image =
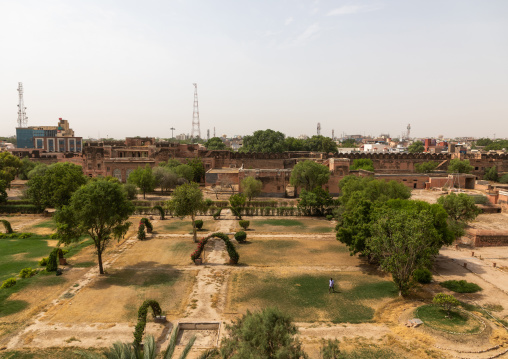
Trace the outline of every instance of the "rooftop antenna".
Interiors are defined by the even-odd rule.
[[[407,130],[406,138],[409,140],[410,136],[411,125],[409,124],[408,123]]]
[[[210,129],[207,129],[207,140],[211,139],[210,138]]]
[[[332,129],[332,139],[333,141],[335,137],[334,136],[334,129]]]
[[[199,113],[198,102],[197,87],[197,83],[193,83],[194,88],[195,86],[194,97],[193,114],[192,125],[191,138],[201,138],[200,128]]]
[[[320,136],[321,134],[321,125],[318,121],[317,126],[317,135]]]
[[[19,97],[18,112],[18,116],[17,121],[18,127],[27,127],[27,121],[28,117],[26,115],[26,107],[24,106],[23,93],[23,86],[21,82],[19,82],[17,91],[19,92]]]
[[[215,127],[214,125],[213,133],[213,137],[216,137],[216,134]]]
[[[172,127],[170,129],[172,132],[172,138],[174,138],[173,132],[175,129],[176,128]]]

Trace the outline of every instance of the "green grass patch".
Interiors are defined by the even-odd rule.
[[[79,242],[75,242],[68,245],[69,246],[61,247],[66,250],[67,248],[68,252],[65,256],[65,258],[70,258],[78,253],[83,249],[89,246],[94,244],[93,240],[91,238],[85,237],[84,236],[79,239]]]
[[[52,230],[56,230],[57,228],[56,224],[53,219],[51,219],[49,220],[40,222],[32,226],[32,228],[47,228]]]
[[[236,298],[236,302],[248,302],[253,301],[262,307],[275,306],[288,313],[297,321],[311,321],[324,320],[336,323],[358,323],[371,321],[375,310],[366,302],[397,296],[398,292],[393,282],[383,280],[358,273],[354,275],[334,272],[326,274],[313,275],[307,274],[284,278],[279,276],[248,273],[243,274],[241,278],[242,283],[236,283],[239,287],[239,294]],[[328,289],[328,281],[331,276],[335,279],[337,293],[329,294]],[[348,282],[349,289],[341,289],[341,283]],[[285,298],[283,307],[281,305],[281,298]]]
[[[479,285],[462,280],[456,281],[458,280],[451,280],[440,283],[441,286],[457,293],[474,293],[482,290],[482,289]]]
[[[425,305],[416,309],[416,316],[421,319],[425,324],[435,329],[449,332],[473,334],[482,331],[482,325],[479,320],[465,312],[454,309],[451,310],[448,317],[448,312],[441,307],[433,305]]]
[[[332,227],[315,227],[310,229],[312,233],[329,233],[333,232],[334,228]]]
[[[164,229],[169,231],[182,230],[191,230],[192,228],[192,222],[190,221],[174,221],[163,226]]]
[[[253,220],[251,226],[253,225],[264,226],[275,226],[294,227],[304,227],[304,224],[300,221],[292,219],[267,219],[265,220]]]
[[[98,265],[99,264],[93,261],[84,261],[86,262],[81,262],[73,264],[73,267],[78,268],[88,268],[92,267],[96,265]]]

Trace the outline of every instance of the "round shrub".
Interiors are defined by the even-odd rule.
[[[330,215],[326,215],[326,219],[330,221],[333,220],[334,216],[333,218],[333,215],[329,214]]]
[[[43,258],[38,262],[39,266],[43,266],[44,267],[46,266],[48,262],[48,258],[46,257]]]
[[[199,230],[201,230],[203,226],[203,224],[204,224],[202,220],[196,220],[194,221],[195,227]]]
[[[19,274],[21,278],[25,279],[33,276],[38,273],[36,272],[38,271],[31,269],[33,268],[28,267],[23,269],[22,269]]]
[[[138,230],[137,238],[140,240],[144,240],[146,237],[145,229],[145,225],[142,223],[140,223]]]
[[[46,271],[51,272],[57,271],[58,267],[58,248],[56,248],[50,253],[46,266]]]
[[[462,280],[456,281],[458,280],[451,280],[440,283],[441,286],[446,288],[454,292],[459,293],[474,293],[482,290],[482,289],[479,285]]]
[[[426,268],[422,268],[420,269],[416,269],[413,273],[413,279],[422,284],[430,284],[433,278],[432,274],[430,270]]]
[[[246,240],[247,236],[247,234],[243,231],[238,231],[240,232],[236,232],[234,236],[237,241],[240,242],[244,242]]]
[[[1,289],[8,288],[9,288],[15,285],[16,283],[16,279],[14,278],[9,278],[3,282],[1,287],[0,287]]]
[[[244,230],[247,230],[250,224],[250,221],[246,220],[241,220],[240,219],[239,224]]]

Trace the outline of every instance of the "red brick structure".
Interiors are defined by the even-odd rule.
[[[476,247],[483,247],[504,246],[508,245],[508,232],[500,232],[484,230],[477,230],[473,229],[473,230],[468,231],[467,235],[471,240],[471,244]]]

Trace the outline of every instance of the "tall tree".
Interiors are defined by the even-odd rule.
[[[174,188],[177,184],[178,179],[178,175],[176,173],[173,168],[164,167],[162,166],[158,166],[153,169],[153,174],[155,178],[156,185],[161,188],[161,192],[164,192],[164,190],[169,190],[170,188]]]
[[[153,173],[151,166],[148,164],[146,164],[145,168],[138,167],[137,169],[130,173],[129,177],[128,177],[127,181],[136,185],[143,193],[143,198],[146,198],[146,192],[150,192],[154,190],[156,183],[156,179]]]
[[[21,166],[21,162],[19,158],[15,156],[8,152],[0,152],[0,180],[3,180],[6,184],[9,189],[10,187],[10,183],[15,177],[18,171]]]
[[[329,192],[325,190],[320,187],[317,187],[310,191],[303,189],[300,194],[300,198],[298,201],[298,207],[303,209],[308,215],[325,215],[325,209],[333,204],[333,199]]]
[[[410,189],[403,184],[395,181],[391,181],[387,182],[383,180],[378,180],[372,177],[359,177],[351,175],[343,178],[339,184],[341,195],[340,199],[343,205],[347,203],[355,192],[359,192],[363,198],[367,199],[374,202],[377,201],[385,201],[391,199],[409,199],[411,195]]]
[[[204,143],[205,147],[209,150],[222,150],[226,149],[226,146],[221,139],[222,138],[217,137],[213,137]]]
[[[481,211],[476,205],[473,198],[463,193],[457,194],[451,193],[438,199],[438,203],[443,206],[449,218],[448,222],[449,226],[453,233],[455,238],[457,238],[465,234],[465,228],[467,223],[475,219]]]
[[[99,268],[100,274],[104,274],[102,259],[102,254],[109,244],[111,239],[120,239],[127,231],[131,223],[127,221],[129,217],[134,211],[134,205],[126,197],[126,195],[120,184],[104,179],[95,181],[91,181],[74,192],[69,203],[58,210],[55,216],[55,220],[57,224],[57,232],[61,242],[68,244],[68,243],[79,240],[80,236],[87,235],[93,240],[98,257]]]
[[[262,183],[261,180],[258,180],[251,176],[249,176],[244,178],[241,182],[241,187],[242,191],[248,199],[251,202],[252,198],[258,196],[261,192],[262,187]]]
[[[223,358],[235,359],[252,358],[261,358],[274,359],[278,358],[293,359],[308,358],[307,354],[303,351],[300,341],[295,336],[298,332],[290,317],[284,314],[277,309],[271,308],[267,308],[260,312],[253,313],[249,312],[228,327],[229,336],[223,340],[221,347],[221,354]]]
[[[237,193],[230,196],[229,200],[231,207],[231,209],[234,215],[241,219],[241,208],[245,206],[246,199],[245,195],[241,193]]]
[[[272,153],[283,152],[287,150],[285,139],[285,135],[278,131],[274,131],[270,129],[265,130],[259,130],[254,132],[252,136],[245,136],[243,140],[243,145],[240,152],[253,152]]]
[[[320,135],[315,135],[310,138],[304,141],[305,150],[310,151],[330,153],[337,153],[337,144],[331,138]]]
[[[285,139],[286,145],[286,147],[288,151],[304,151],[305,149],[305,140],[292,137],[288,137]]]
[[[399,295],[406,295],[410,289],[412,275],[415,270],[429,265],[432,256],[437,255],[442,245],[450,243],[445,220],[444,222],[438,205],[432,205],[415,201],[399,200],[394,207],[386,206],[378,208],[375,215],[376,219],[372,222],[372,235],[367,242],[368,249],[379,261],[383,270],[391,273],[393,279],[399,290]]]
[[[498,181],[499,179],[497,168],[498,167],[494,166],[490,168],[489,168],[485,171],[484,180],[493,181]]]
[[[22,180],[28,180],[28,173],[36,167],[37,163],[32,161],[30,161],[28,157],[24,157],[21,161],[21,163],[20,167],[18,171],[18,177]]]
[[[419,141],[415,141],[410,145],[408,147],[408,151],[411,153],[420,153],[424,152],[425,148],[423,142]]]
[[[195,215],[204,207],[203,195],[197,183],[192,182],[190,183],[186,183],[179,186],[173,191],[172,198],[168,203],[168,206],[177,217],[191,216],[193,229],[193,237],[195,242],[197,242],[197,232],[195,222]]]
[[[59,208],[68,204],[73,193],[81,186],[87,183],[88,179],[83,174],[81,166],[66,162],[67,163],[57,163],[47,166],[36,166],[33,170],[29,172],[27,186],[27,195],[38,208],[42,209],[48,207]]]
[[[192,181],[196,182],[197,183],[201,182],[204,178],[206,172],[202,161],[201,158],[195,158],[188,161],[187,160],[187,165],[188,165],[192,168],[193,172],[193,177]]]
[[[464,173],[466,174],[471,172],[474,168],[475,167],[471,166],[469,160],[452,159],[449,164],[448,167],[448,172],[451,173]]]
[[[330,177],[330,173],[329,168],[321,164],[319,164],[311,160],[306,160],[296,164],[291,174],[290,180],[290,184],[295,187],[300,187],[305,189],[308,191],[312,190],[317,187],[320,187],[327,183]]]

